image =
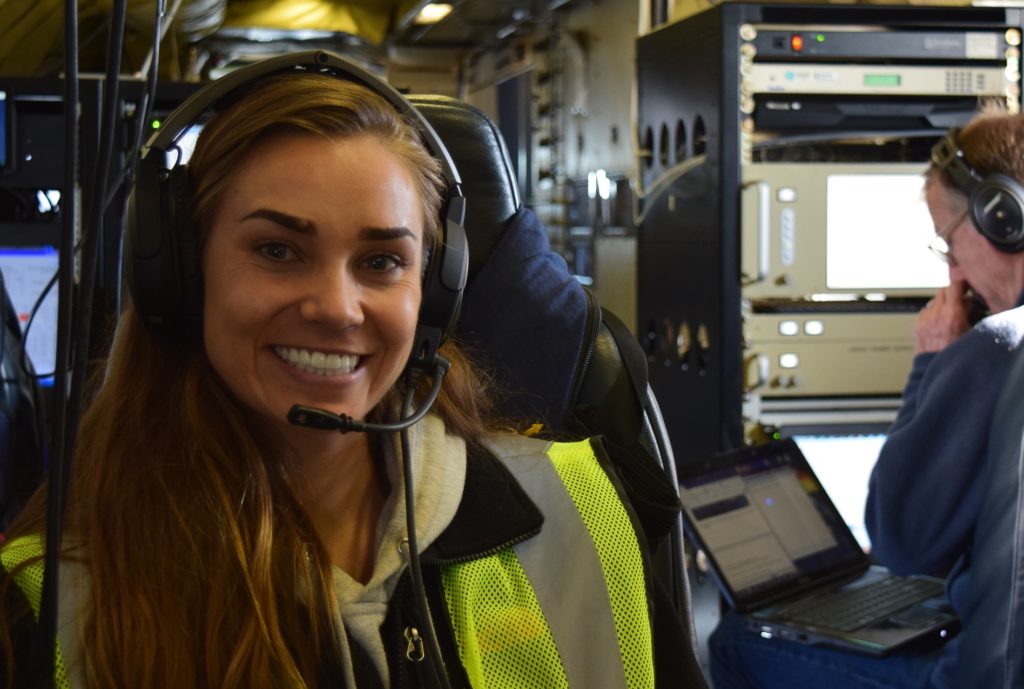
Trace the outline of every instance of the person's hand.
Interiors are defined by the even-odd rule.
[[[961,280],[955,280],[948,286],[940,289],[919,313],[915,323],[915,353],[938,352],[953,342],[971,327],[969,316],[971,300],[967,293],[967,284]]]

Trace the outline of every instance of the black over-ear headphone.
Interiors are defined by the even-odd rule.
[[[382,97],[417,128],[428,151],[440,161],[447,186],[438,236],[429,252],[415,342],[409,364],[432,371],[435,365],[439,346],[451,332],[459,312],[468,269],[468,250],[464,226],[465,200],[461,191],[461,180],[447,150],[427,120],[399,92],[365,69],[339,56],[323,51],[308,51],[265,60],[229,73],[196,92],[165,119],[159,131],[152,136],[142,151],[126,217],[125,254],[125,277],[135,308],[145,325],[166,339],[180,343],[197,341],[202,331],[202,280],[199,244],[193,216],[193,190],[185,165],[168,166],[168,158],[180,159],[181,151],[178,143],[187,129],[218,103],[270,75],[293,72],[323,74],[359,83]]]
[[[999,250],[1009,253],[1024,251],[1024,186],[1010,175],[999,173],[991,173],[982,177],[968,163],[958,143],[960,128],[953,128],[931,148],[931,161],[938,168],[947,172],[957,188],[967,196],[970,217],[975,228]]]

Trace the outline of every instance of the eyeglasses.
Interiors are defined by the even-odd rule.
[[[942,261],[951,266],[957,265],[953,255],[950,243],[953,234],[966,218],[969,210],[963,210],[955,215],[942,229],[937,232],[935,236],[929,244],[928,248]]]

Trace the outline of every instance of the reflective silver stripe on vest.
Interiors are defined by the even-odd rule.
[[[550,443],[525,437],[507,436],[488,440],[486,444],[503,462],[544,516],[544,525],[539,535],[514,547],[517,556],[530,581],[562,660],[569,687],[583,689],[621,689],[627,686],[615,625],[601,564],[589,532],[546,451]]]
[[[60,566],[59,582],[60,586],[60,599],[58,611],[57,640],[61,647],[65,673],[70,689],[80,689],[85,687],[81,665],[82,658],[81,647],[80,625],[84,617],[84,604],[90,594],[89,576],[83,565],[76,562],[63,561]]]

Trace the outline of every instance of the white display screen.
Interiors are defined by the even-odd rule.
[[[0,247],[0,272],[23,332],[28,325],[32,309],[48,283],[58,270],[59,252],[52,246],[38,247]],[[40,306],[32,322],[27,342],[27,352],[37,375],[44,375],[40,382],[44,385],[52,384],[56,358],[58,311],[58,289],[56,281]]]
[[[792,436],[828,495],[862,547],[867,550],[871,547],[867,532],[864,518],[869,479],[886,436],[880,433],[849,435],[796,435]]]
[[[840,290],[935,289],[948,284],[948,268],[927,248],[936,233],[924,199],[922,174],[830,174],[827,179],[826,282],[828,288]]]

